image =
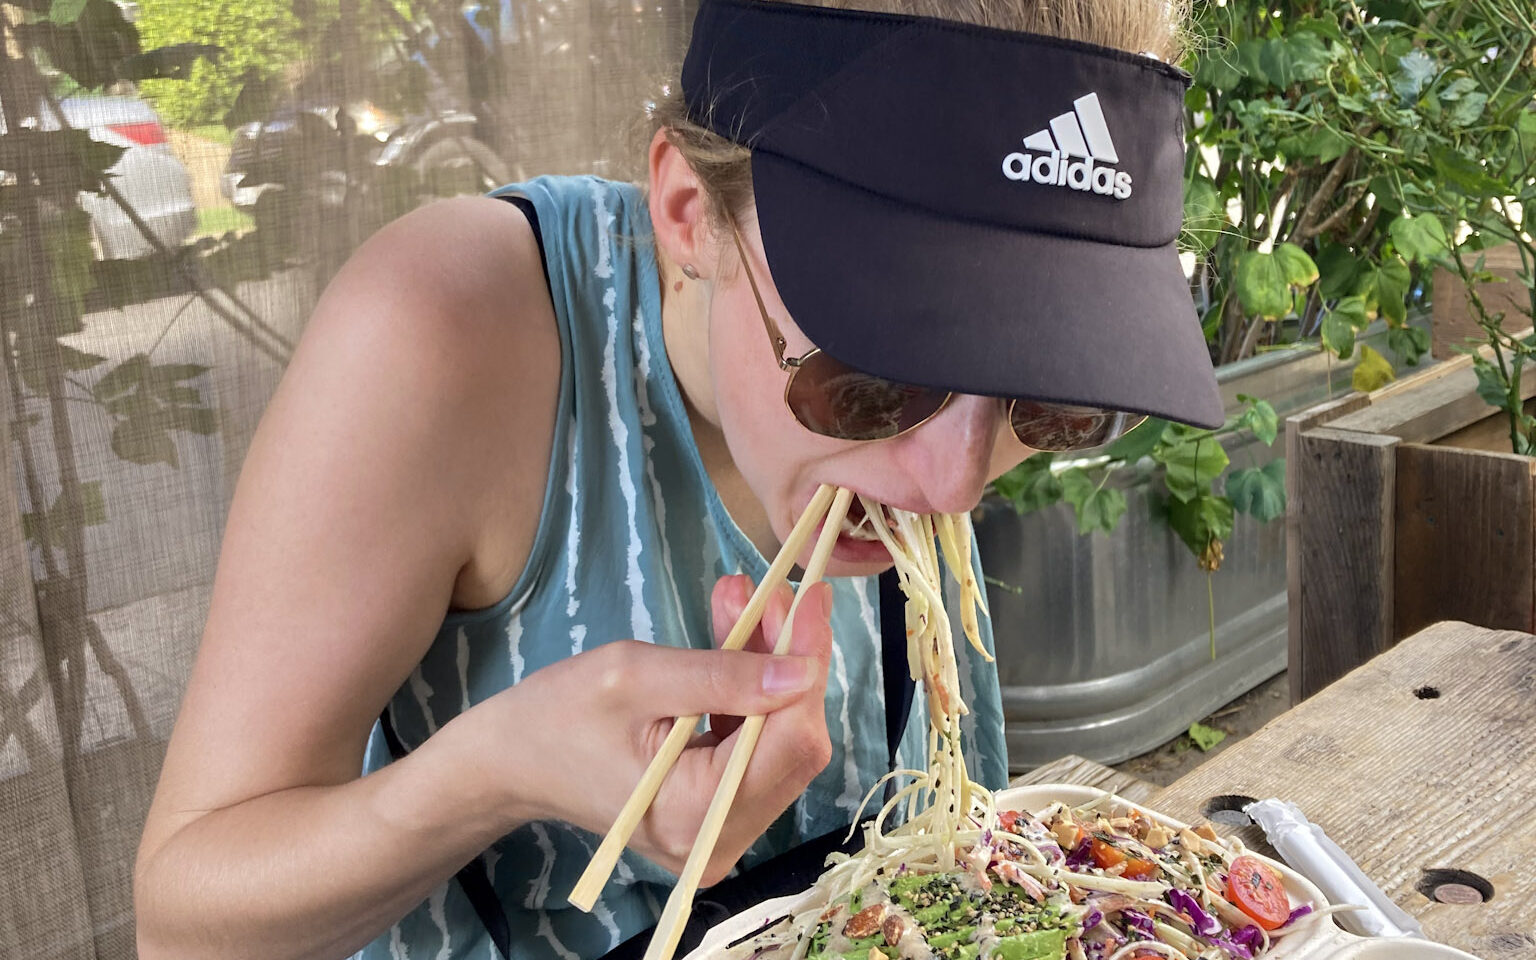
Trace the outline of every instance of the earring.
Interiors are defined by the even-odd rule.
[[[681,269],[684,276],[691,280],[698,280],[700,276],[696,268],[690,263],[686,263],[682,265]]]

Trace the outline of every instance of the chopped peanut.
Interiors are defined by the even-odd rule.
[[[877,903],[864,908],[848,920],[843,932],[846,937],[856,940],[868,937],[881,930],[889,905],[885,903]]]
[[[884,920],[882,927],[882,931],[886,944],[894,947],[907,931],[908,925],[901,915],[893,913]]]
[[[1207,840],[1214,842],[1218,840],[1218,836],[1210,823],[1206,821],[1203,821],[1194,829],[1197,834]]]
[[[1173,833],[1165,827],[1155,824],[1148,828],[1144,841],[1148,846],[1154,849],[1160,849],[1168,844],[1173,837]]]

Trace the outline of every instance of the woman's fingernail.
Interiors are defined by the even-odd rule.
[[[762,689],[765,694],[778,695],[799,692],[809,689],[813,682],[812,663],[809,659],[797,656],[774,656],[766,665],[762,679]]]
[[[820,618],[825,619],[830,617],[832,605],[833,592],[830,584],[823,581],[815,586],[820,610]]]

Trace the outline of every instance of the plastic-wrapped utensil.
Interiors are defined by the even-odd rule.
[[[1353,860],[1294,804],[1273,798],[1246,805],[1242,810],[1263,829],[1269,841],[1287,864],[1316,884],[1333,904],[1354,904],[1365,909],[1340,913],[1335,918],[1340,925],[1357,935],[1379,937],[1423,937],[1419,923],[1394,903],[1370,880]]]

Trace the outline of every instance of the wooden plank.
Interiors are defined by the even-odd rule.
[[[1434,274],[1434,295],[1432,299],[1432,356],[1439,358],[1453,356],[1456,347],[1464,345],[1468,337],[1483,339],[1482,331],[1474,319],[1467,287],[1458,275],[1441,267],[1436,267]],[[1527,288],[1516,278],[1521,269],[1519,252],[1513,245],[1507,244],[1484,251],[1485,269],[1503,278],[1505,282],[1486,282],[1478,285],[1479,296],[1490,313],[1505,311],[1504,328],[1527,325],[1530,303]]]
[[[1532,458],[1433,445],[1402,444],[1397,448],[1395,525],[1395,632],[1402,637],[1441,619],[1462,619],[1485,627],[1536,631],[1536,461]]]
[[[1145,802],[1161,789],[1156,785],[1082,757],[1074,755],[1069,755],[1037,768],[1013,780],[1008,786],[1015,787],[1043,783],[1066,783],[1097,787],[1138,803]]]
[[[1337,417],[1369,405],[1370,399],[1368,394],[1353,393],[1344,397],[1320,404],[1287,418],[1283,438],[1286,463],[1291,465],[1285,472],[1287,510],[1284,520],[1286,531],[1287,611],[1287,635],[1291,644],[1297,644],[1301,635],[1301,596],[1305,573],[1300,550],[1301,539],[1300,530],[1308,490],[1299,483],[1299,470],[1296,465],[1301,462],[1301,438],[1304,433]]]
[[[1501,412],[1492,412],[1481,421],[1434,441],[1439,446],[1450,446],[1465,449],[1507,453],[1512,450],[1508,418]],[[1524,403],[1524,412],[1536,417],[1536,398]]]
[[[1289,464],[1296,489],[1305,491],[1304,506],[1289,505],[1297,514],[1297,590],[1288,601],[1299,608],[1289,639],[1289,679],[1292,701],[1296,704],[1393,643],[1394,554],[1392,544],[1392,522],[1394,518],[1396,438],[1317,427],[1300,435],[1296,459]]]
[[[1296,803],[1347,851],[1396,903],[1418,918],[1429,936],[1488,960],[1529,960],[1536,952],[1536,873],[1529,866],[1536,861],[1536,709],[1536,636],[1447,622],[1422,631],[1195,769],[1150,801],[1148,806],[1183,820],[1199,819],[1209,798],[1221,795],[1280,797]],[[1476,906],[1436,904],[1415,889],[1424,869],[1468,869],[1493,883],[1494,899]]]
[[[1469,362],[1442,373],[1432,369],[1420,378],[1406,378],[1396,391],[1376,397],[1368,407],[1331,420],[1328,425],[1336,429],[1394,436],[1406,442],[1429,443],[1477,423],[1488,415],[1489,407],[1477,393],[1477,377]],[[1536,394],[1536,366],[1527,369],[1522,379],[1522,396],[1527,399]]]

